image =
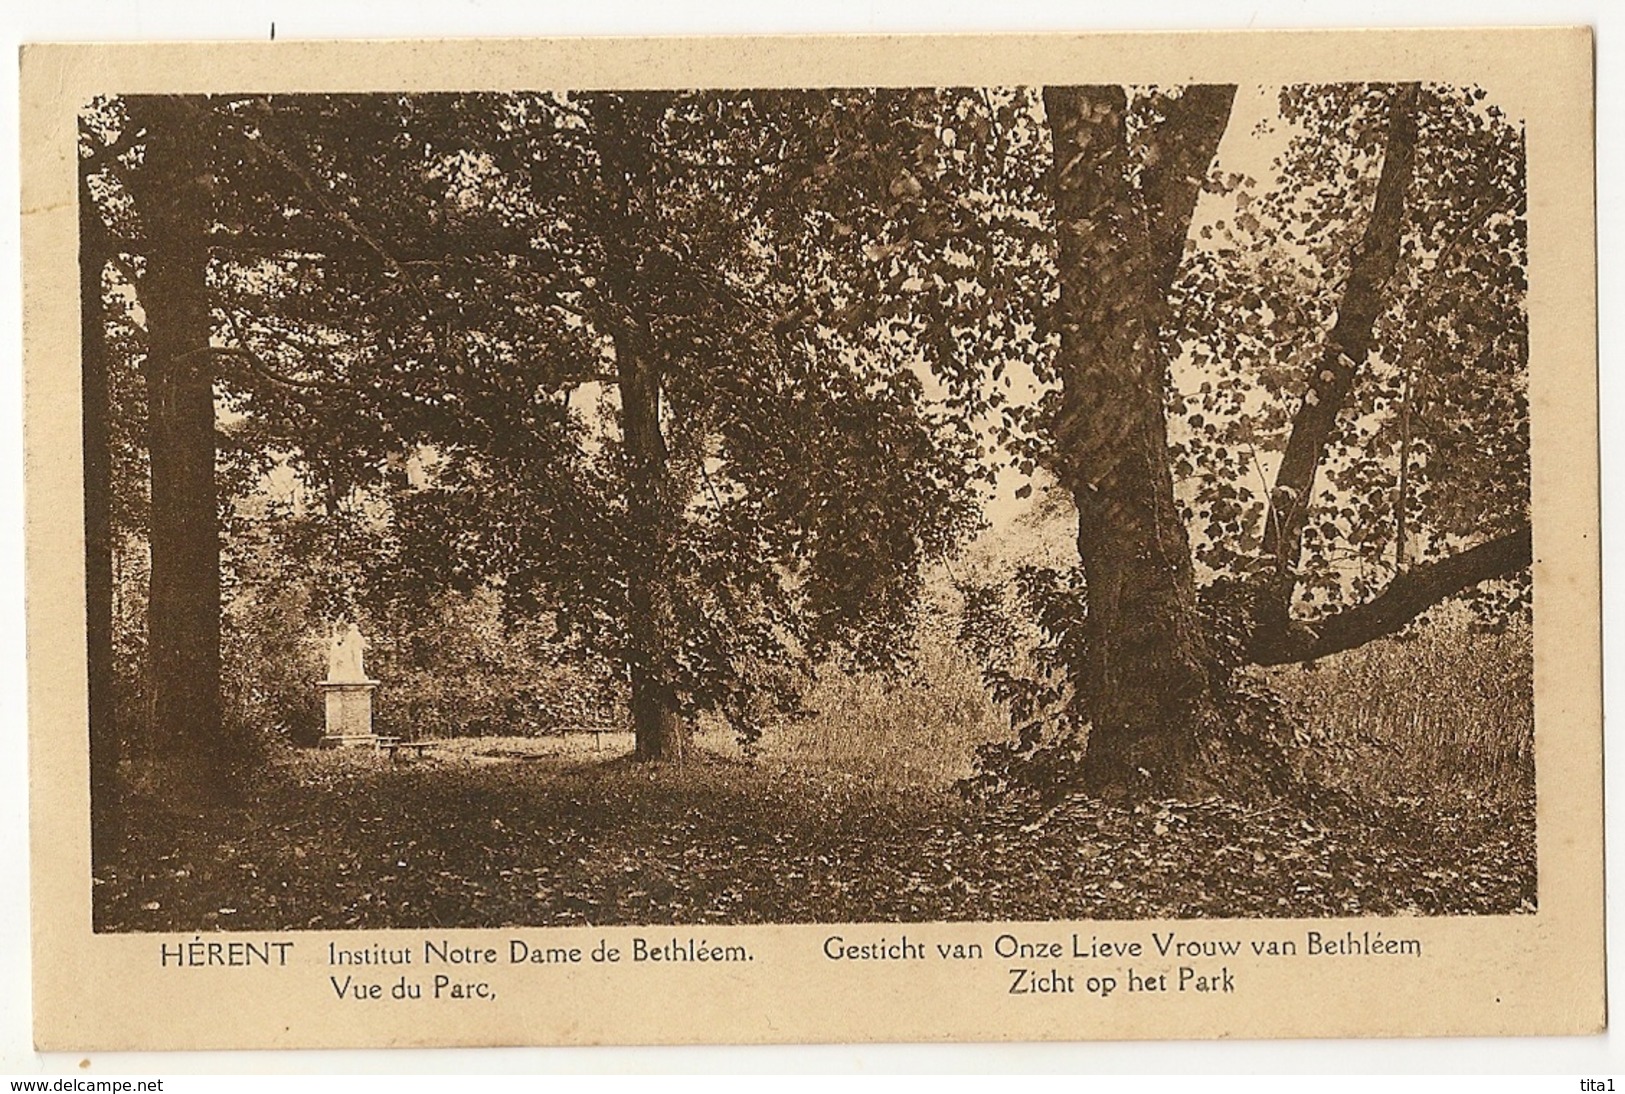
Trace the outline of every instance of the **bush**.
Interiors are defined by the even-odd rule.
[[[381,683],[374,696],[374,728],[377,733],[409,738],[499,735],[542,735],[601,724],[615,716],[602,683],[562,661],[558,652],[529,631],[504,625],[498,591],[484,588],[471,594],[448,592],[432,596],[419,614],[406,618],[357,620],[366,641],[365,670]],[[306,585],[240,586],[228,601],[223,638],[223,685],[228,723],[247,735],[309,746],[319,742],[325,730],[323,698],[318,685],[325,677],[333,624],[321,618]]]
[[[504,620],[500,592],[487,587],[468,594],[447,591],[430,598],[424,619],[379,620],[370,625],[369,674],[382,680],[374,711],[381,732],[411,738],[475,736],[542,736],[601,725],[617,717],[607,682],[569,663],[563,651],[548,640],[549,623],[520,624]]]

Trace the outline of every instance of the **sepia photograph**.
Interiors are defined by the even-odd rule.
[[[108,931],[520,925],[1519,913],[1536,909],[1524,129],[1478,87],[1414,84],[105,97],[81,114],[79,159],[96,927]]]
[[[471,44],[428,80],[383,44],[310,47],[290,76],[268,76],[269,45],[207,57],[207,79],[171,77],[190,52],[37,51],[23,63],[39,117],[38,200],[61,246],[34,265],[30,400],[31,623],[76,644],[36,677],[36,936],[50,1040],[131,1047],[1321,1035],[1594,1030],[1603,1021],[1594,304],[1584,285],[1590,116],[1571,110],[1591,79],[1584,33],[1440,34],[1435,64],[1371,37],[1234,38],[1200,67],[1185,64],[1193,38],[1085,39],[765,41],[751,63],[705,63],[706,41],[508,44],[505,67]],[[253,1007],[204,1033],[177,1015],[124,1014],[89,1031],[66,986],[94,966],[198,1015],[253,996]],[[1520,46],[1544,52],[1560,77],[1535,92],[1516,70]],[[697,999],[717,990],[754,1002],[725,1016]],[[378,65],[335,80],[334,56]]]

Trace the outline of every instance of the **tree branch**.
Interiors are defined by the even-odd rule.
[[[1429,607],[1484,581],[1512,573],[1532,564],[1531,528],[1527,523],[1519,529],[1459,553],[1412,568],[1397,575],[1382,593],[1369,601],[1337,612],[1313,624],[1290,623],[1256,633],[1248,653],[1253,664],[1268,665],[1302,662],[1334,654],[1395,633]]]
[[[1266,522],[1264,552],[1274,563],[1275,572],[1264,609],[1271,630],[1284,626],[1289,614],[1317,470],[1324,459],[1337,419],[1353,391],[1358,372],[1375,345],[1374,326],[1385,305],[1384,290],[1396,267],[1406,192],[1412,177],[1417,137],[1416,109],[1418,84],[1400,84],[1393,94],[1385,155],[1370,218],[1352,256],[1335,323],[1326,344],[1313,366],[1309,387],[1296,415],[1270,498],[1270,516]]]
[[[358,386],[340,382],[298,378],[279,371],[272,367],[253,351],[244,347],[226,347],[208,346],[191,352],[178,359],[183,361],[201,356],[234,361],[246,366],[251,373],[278,386],[299,390],[313,390],[361,393],[365,390]]]
[[[239,134],[252,147],[262,150],[292,176],[329,216],[379,259],[385,269],[393,273],[406,284],[423,308],[425,321],[432,322],[434,309],[426,293],[415,276],[381,241],[368,231],[350,211],[344,208],[338,195],[308,172],[289,155],[278,148],[261,133],[257,137],[239,129]],[[466,361],[467,354],[459,338],[448,329],[447,336],[461,358]]]
[[[1153,287],[1160,297],[1166,298],[1177,275],[1195,208],[1233,107],[1236,85],[1194,85],[1187,86],[1178,98],[1164,98],[1160,105],[1163,117],[1147,128],[1142,138],[1147,153],[1141,183],[1152,264]]]
[[[1235,91],[1232,85],[1198,85],[1164,104],[1164,118],[1143,134],[1145,168],[1141,176],[1141,201],[1131,207],[1112,180],[1128,169],[1128,98],[1121,88],[1045,88],[1044,106],[1067,123],[1053,132],[1063,142],[1056,150],[1056,191],[1067,195],[1070,220],[1057,231],[1080,241],[1077,259],[1063,275],[1062,299],[1078,301],[1066,306],[1074,333],[1057,369],[1062,377],[1063,403],[1055,424],[1056,452],[1063,480],[1080,504],[1127,505],[1127,498],[1104,502],[1134,436],[1142,435],[1166,465],[1166,424],[1161,395],[1170,361],[1159,345],[1168,314],[1167,295],[1177,270],[1201,188],[1224,135]],[[1125,398],[1125,390],[1136,390],[1139,397]]]

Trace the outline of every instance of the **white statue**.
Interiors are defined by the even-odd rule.
[[[350,623],[335,631],[334,640],[329,652],[328,678],[329,682],[364,682],[366,678],[363,668],[363,657],[364,639],[355,623]]]

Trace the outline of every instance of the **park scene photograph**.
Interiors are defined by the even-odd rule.
[[[92,916],[100,932],[1489,915],[1533,914],[1537,903],[1525,124],[1480,87],[1433,83],[1099,85],[1065,86],[104,95],[82,105],[77,136],[80,355],[82,386]]]

